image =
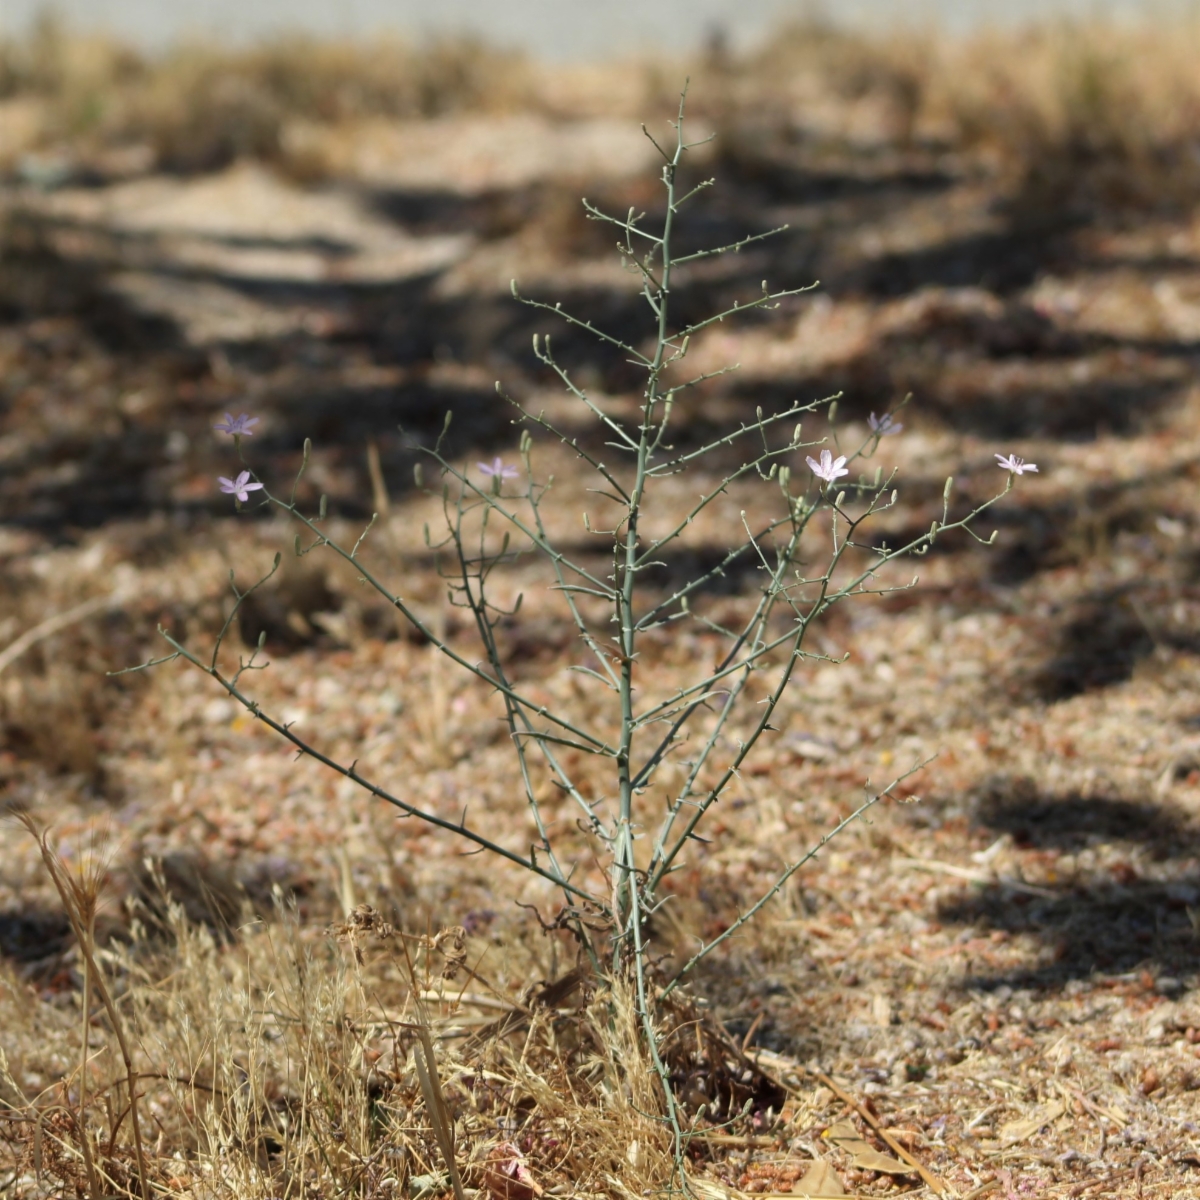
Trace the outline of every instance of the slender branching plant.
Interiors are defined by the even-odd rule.
[[[680,1166],[688,1132],[659,1055],[659,1004],[713,951],[762,911],[823,845],[924,763],[874,793],[817,844],[795,858],[722,934],[700,945],[672,978],[659,978],[649,968],[648,921],[669,894],[665,885],[701,838],[705,821],[768,734],[798,666],[825,656],[809,648],[814,624],[839,602],[888,590],[878,571],[900,557],[923,554],[945,535],[961,530],[980,541],[972,523],[1011,488],[1016,475],[1037,468],[1010,455],[998,464],[1008,472],[1005,489],[962,515],[951,515],[952,480],[947,480],[940,514],[922,534],[891,548],[878,539],[871,525],[897,503],[894,479],[877,470],[852,474],[900,426],[891,414],[874,417],[860,445],[843,449],[835,423],[837,397],[798,402],[747,421],[701,445],[677,448],[681,396],[721,371],[689,375],[688,348],[701,331],[808,290],[768,288],[705,318],[679,325],[675,295],[693,263],[738,251],[780,230],[689,253],[678,253],[678,224],[687,205],[713,181],[686,188],[681,169],[690,150],[681,99],[672,144],[660,145],[665,206],[657,221],[632,210],[618,217],[584,201],[588,216],[613,228],[624,264],[637,277],[649,322],[644,341],[627,340],[556,304],[512,294],[624,357],[643,377],[636,420],[622,420],[600,404],[557,357],[549,337],[534,337],[534,353],[596,425],[600,439],[583,439],[516,401],[520,466],[499,457],[468,469],[450,458],[444,435],[424,450],[429,468],[417,481],[440,498],[446,522],[443,536],[425,535],[439,553],[451,601],[469,615],[483,658],[465,649],[362,560],[370,524],[351,547],[328,533],[325,497],[312,516],[295,499],[311,445],[289,496],[275,495],[248,466],[220,484],[241,509],[254,494],[299,524],[294,553],[331,552],[374,589],[451,663],[486,684],[499,697],[537,839],[526,854],[511,849],[486,822],[447,819],[332,754],[260,705],[247,685],[264,645],[226,670],[221,653],[239,608],[269,574],[244,591],[230,575],[236,603],[211,649],[203,654],[161,629],[171,652],[134,670],[184,658],[294,747],[396,808],[552,883],[563,901],[555,924],[572,932],[597,973],[624,981],[635,997],[647,1053],[662,1081],[663,1106]],[[528,552],[542,556],[578,638],[577,677],[589,696],[588,717],[545,705],[502,651],[501,628],[514,611],[496,600],[496,571]],[[552,480],[538,475],[537,444],[556,438],[573,453],[615,515],[605,528],[586,527],[600,554],[570,553],[546,522]],[[743,514],[741,540],[710,565],[663,589],[660,568],[710,506],[749,482],[769,490],[774,514],[754,524]],[[668,696],[657,691],[642,652],[649,638],[688,624],[719,640],[723,650]],[[753,565],[755,592],[736,623],[705,606],[705,598],[726,572]],[[543,771],[578,810],[577,828],[553,835],[536,785]],[[603,888],[562,847],[582,827],[607,875]],[[216,428],[234,438],[238,454],[258,418],[228,415]],[[692,473],[703,486],[689,508],[675,511],[679,477]],[[801,420],[822,411],[829,418],[826,436],[805,442]],[[580,784],[580,755],[591,760],[589,779],[607,775],[606,790]],[[713,475],[712,464],[732,458],[741,464]],[[671,781],[664,809],[661,779]]]

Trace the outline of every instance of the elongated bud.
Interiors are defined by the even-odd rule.
[[[303,444],[302,463],[302,471],[307,465],[311,454],[312,446],[311,439],[306,437]]]
[[[423,464],[419,461],[413,465],[413,476],[415,486],[419,489],[423,488],[424,484],[423,479]]]
[[[882,468],[877,465],[873,486],[878,488],[881,482],[882,476]]]
[[[953,484],[953,476],[951,476],[946,479],[943,498],[946,504],[949,500]]]
[[[789,466],[785,464],[779,468],[778,475],[779,483],[782,490],[786,493],[789,488],[791,471]]]
[[[525,454],[529,452],[532,444],[532,440],[531,436],[527,430],[523,430],[520,439],[520,453]]]
[[[267,632],[265,628],[260,632],[257,642],[257,649],[262,650],[265,644]]]
[[[929,534],[931,541],[935,536],[939,529],[939,523],[936,519],[931,522]]]
[[[772,463],[772,464],[768,473],[768,479],[774,478],[777,473],[779,467],[778,463]]]
[[[680,359],[681,358],[687,355],[690,343],[690,335],[687,335],[683,340],[679,354]]]
[[[761,423],[763,419],[763,410],[761,406],[756,406],[756,416],[759,423]]]
[[[327,500],[327,495],[323,493],[320,498],[319,507],[319,519],[325,519],[327,514],[328,501]]]
[[[798,422],[794,427],[793,436],[793,443],[796,444],[800,443],[802,432],[802,422]]]
[[[890,504],[895,505],[897,501],[898,497],[898,490],[894,489],[891,494]]]
[[[834,399],[830,404],[828,412],[828,420],[831,426],[836,419],[838,408],[838,400]]]
[[[846,493],[844,490],[838,492],[835,502],[835,504],[839,509],[843,505]]]
[[[444,420],[443,429],[443,435],[449,430],[452,420],[452,410],[447,410]]]

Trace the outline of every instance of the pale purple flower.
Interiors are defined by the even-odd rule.
[[[260,417],[252,417],[244,412],[235,417],[226,411],[224,422],[220,422],[212,426],[215,430],[233,435],[253,435],[253,426],[260,421]]]
[[[1020,457],[1010,454],[1007,458],[999,454],[995,454],[999,466],[1015,475],[1021,475],[1027,472],[1038,473],[1038,468],[1036,464],[1028,463]]]
[[[886,413],[879,417],[873,412],[868,417],[868,424],[873,433],[881,437],[899,434],[903,428],[903,424],[895,422],[891,414]]]
[[[250,482],[250,472],[244,470],[234,479],[223,477],[218,477],[220,489],[223,493],[234,495],[239,502],[246,502],[250,491],[262,489],[263,485],[257,482]]]
[[[835,482],[838,478],[850,474],[845,465],[847,460],[845,456],[838,456],[835,461],[829,449],[822,449],[819,463],[810,456],[805,456],[813,474],[831,484]]]
[[[502,479],[508,479],[517,477],[519,473],[518,467],[505,465],[501,457],[497,455],[491,463],[477,462],[478,469],[485,475]]]

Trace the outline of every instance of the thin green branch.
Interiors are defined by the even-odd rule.
[[[787,223],[766,231],[747,236],[735,242],[712,248],[694,252],[675,260],[676,266],[681,266],[693,261],[729,253],[738,253],[743,247],[772,237],[791,228]],[[818,280],[802,290],[810,290],[820,285]]]
[[[773,306],[783,299],[803,294],[811,290],[814,285],[808,285],[798,288],[784,289],[774,292],[766,291],[759,297],[746,302],[735,302],[733,306],[719,313],[684,327],[675,335],[680,338],[689,337],[706,328],[718,323],[723,323],[726,319],[764,308]]]
[[[549,710],[547,706],[535,703],[460,654],[448,643],[437,635],[400,596],[393,593],[359,560],[350,558],[349,552],[330,540],[327,545],[331,551],[353,565],[360,578],[397,609],[423,637],[437,646],[440,652],[472,675],[487,683],[527,711],[552,722],[569,733],[599,749],[606,747],[606,743]],[[294,505],[287,504],[266,493],[269,499],[315,533],[316,526]],[[550,554],[562,558],[555,551],[549,550]]]
[[[838,392],[835,396],[804,403],[797,401],[785,410],[768,416],[749,424],[741,423],[737,429],[685,454],[680,455],[651,469],[656,477],[675,473],[682,467],[707,455],[720,448],[731,444],[741,437],[785,420],[816,411],[842,394]],[[799,426],[787,448],[795,450],[820,443],[802,443],[799,438]]]
[[[566,879],[511,851],[489,838],[467,827],[464,822],[453,822],[411,804],[364,777],[353,762],[349,767],[327,755],[293,732],[290,725],[278,721],[262,710],[258,703],[240,691],[215,668],[211,668],[189,651],[160,626],[159,633],[174,649],[176,653],[210,676],[253,716],[295,746],[300,753],[321,763],[407,815],[444,830],[455,833],[478,846],[522,867],[600,908],[607,914],[607,908],[590,893]]]
[[[894,788],[932,761],[932,756],[923,760],[898,777],[886,788],[872,796],[828,832],[803,856],[787,868],[758,900],[717,937],[701,947],[678,972],[663,991],[660,997],[665,999],[700,962],[752,920],[782,889],[793,876],[816,857],[822,849],[868,811],[891,793]]]
[[[511,291],[515,299],[529,307],[551,313],[562,319],[568,324],[585,330],[599,340],[612,345],[626,353],[634,356],[635,360],[644,365],[649,365],[650,361],[633,347],[619,339],[595,327],[591,322],[575,316],[563,308],[561,303],[551,304],[547,302],[531,299],[520,294],[515,279],[511,284]]]

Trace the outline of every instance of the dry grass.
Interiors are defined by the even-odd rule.
[[[148,170],[205,171],[246,156],[274,163],[305,179],[328,177],[337,167],[327,151],[314,150],[324,129],[343,139],[363,124],[467,112],[642,113],[670,95],[668,80],[687,72],[696,78],[699,109],[726,132],[731,151],[750,164],[795,137],[968,152],[1004,175],[1031,218],[1089,205],[1179,206],[1195,193],[1200,132],[1200,84],[1193,66],[1200,52],[1200,24],[1183,17],[1141,23],[1061,22],[953,39],[929,31],[872,38],[816,23],[799,24],[772,37],[768,48],[739,60],[717,50],[692,64],[663,61],[573,73],[547,69],[470,41],[446,41],[419,47],[399,42],[333,43],[294,37],[239,52],[193,43],[152,59],[100,38],[80,39],[48,18],[24,41],[0,43],[0,90],[11,131],[0,145],[0,163],[24,152],[71,148],[101,173]]]
[[[188,172],[212,170],[244,156],[311,170],[287,151],[289,125],[315,122],[337,126],[374,117],[421,118],[466,111],[510,111],[529,100],[528,69],[519,57],[494,51],[471,40],[446,41],[419,48],[395,41],[377,41],[368,46],[331,43],[299,36],[238,52],[200,43],[184,45],[152,60],[101,38],[83,39],[72,36],[52,19],[45,19],[26,40],[0,46],[0,95],[12,101],[33,96],[42,102],[38,143],[51,148],[70,142],[100,163]]]
[[[982,168],[998,171],[1011,199],[1030,220],[1052,221],[1111,206],[1179,209],[1193,202],[1200,173],[1200,79],[1193,67],[1200,52],[1200,22],[1179,18],[1115,24],[1099,20],[1049,22],[1012,32],[989,31],[957,40],[928,31],[875,39],[819,25],[803,24],[772,38],[769,47],[746,62],[726,63],[716,74],[725,87],[725,112],[718,112],[735,152],[752,158],[756,143],[765,152],[783,136],[838,143],[848,140],[882,150],[924,147],[934,152],[965,152]]]
[[[534,1188],[581,1195],[635,1194],[664,1185],[671,1173],[664,1132],[653,1116],[662,1102],[641,1051],[631,999],[618,990],[596,993],[574,976],[554,990],[532,983],[515,997],[466,964],[462,929],[431,936],[394,929],[365,905],[329,930],[303,930],[281,899],[270,924],[243,912],[235,944],[189,921],[158,873],[158,905],[141,909],[126,939],[98,951],[85,929],[82,937],[120,1001],[119,1024],[92,1013],[84,1064],[75,1020],[38,1000],[11,970],[0,981],[5,1043],[0,1083],[10,1195],[101,1194],[138,1188],[128,1117],[150,1121],[148,1183],[157,1195],[251,1198],[348,1192],[368,1197],[438,1195],[449,1188],[448,1166],[471,1187],[508,1200],[539,1195],[505,1172],[516,1163],[532,1174]],[[120,1042],[126,1034],[136,1043],[138,1101],[130,1105]],[[477,1035],[498,1023],[518,1032],[516,1040]]]

